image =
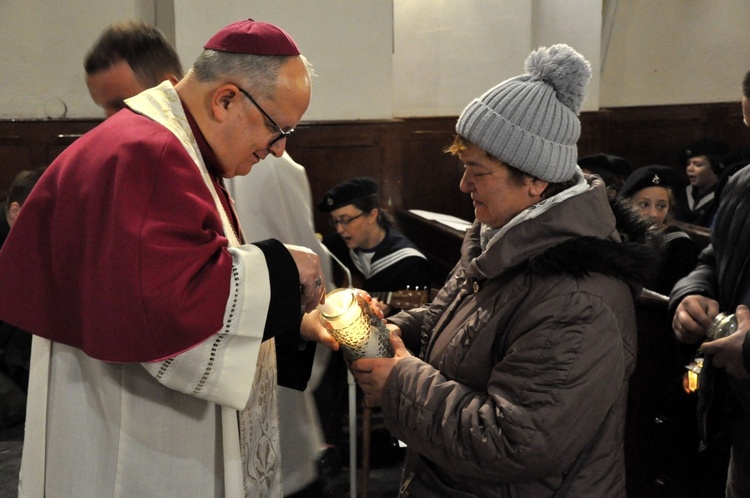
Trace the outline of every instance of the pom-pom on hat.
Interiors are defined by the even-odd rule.
[[[576,168],[577,154],[576,144],[580,134],[580,122],[578,117],[585,95],[584,88],[591,76],[590,64],[572,48],[564,44],[558,44],[550,47],[542,47],[530,54],[525,63],[525,74],[504,81],[471,102],[461,113],[456,126],[457,133],[498,159],[507,164],[542,180],[555,183],[572,179]]]
[[[676,170],[668,166],[658,165],[650,165],[636,169],[628,178],[620,191],[620,196],[625,197],[631,197],[641,190],[650,187],[657,187],[671,188],[676,186],[677,182]]]
[[[272,24],[247,19],[233,23],[223,28],[212,37],[203,48],[224,52],[239,54],[296,56],[301,54],[292,37],[280,28]]]
[[[371,178],[365,177],[357,177],[341,183],[326,192],[318,207],[322,212],[330,212],[347,205],[368,197],[377,197],[378,193],[378,188],[376,183]]]

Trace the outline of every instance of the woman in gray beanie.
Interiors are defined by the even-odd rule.
[[[468,105],[457,122],[458,137],[448,151],[459,157],[465,167],[460,189],[472,197],[476,220],[465,236],[460,260],[433,303],[389,318],[395,358],[357,360],[351,368],[370,405],[381,405],[387,428],[408,446],[401,496],[582,497],[625,497],[623,433],[629,378],[635,367],[636,327],[633,301],[655,258],[659,240],[644,221],[623,204],[610,207],[604,183],[597,177],[584,176],[576,163],[580,123],[578,117],[591,68],[582,56],[564,44],[535,50],[526,60],[525,74],[502,82]]]

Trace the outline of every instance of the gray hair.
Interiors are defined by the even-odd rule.
[[[298,56],[238,54],[222,52],[208,49],[202,52],[193,65],[191,71],[200,82],[210,82],[224,80],[233,82],[249,89],[255,98],[260,98],[272,100],[280,68],[290,59]],[[308,71],[312,75],[312,68],[306,59],[300,55]]]

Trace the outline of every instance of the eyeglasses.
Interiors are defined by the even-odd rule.
[[[284,131],[270,116],[258,103],[248,92],[237,86],[240,92],[247,97],[268,120],[274,128],[278,131],[279,135],[272,140],[267,146],[269,149],[275,144],[281,140],[289,137],[294,131],[294,128],[288,131]]]
[[[345,229],[356,219],[361,217],[367,213],[363,212],[351,218],[347,217],[339,218],[335,218],[331,217],[329,221],[334,229],[339,225]]]

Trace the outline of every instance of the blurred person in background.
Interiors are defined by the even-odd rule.
[[[652,221],[657,228],[664,233],[666,246],[662,262],[657,273],[649,285],[649,289],[664,295],[668,296],[676,282],[690,272],[695,266],[698,254],[698,248],[688,234],[678,227],[669,224],[674,208],[673,190],[676,184],[676,172],[671,166],[651,165],[636,169],[629,177],[620,191],[620,196],[630,200],[637,210]]]
[[[125,107],[124,100],[133,96],[164,81],[170,81],[174,86],[183,76],[183,69],[176,50],[157,27],[142,21],[127,20],[109,25],[101,34],[84,59],[85,81],[92,99],[97,105],[103,108],[107,117]]]
[[[0,322],[0,427],[6,427],[14,425],[22,421],[25,415],[26,401],[26,393],[28,389],[29,367],[31,348],[31,335],[24,331],[6,322]],[[6,235],[15,223],[26,200],[46,168],[42,167],[34,170],[25,170],[18,173],[10,187],[4,205],[4,214],[3,221],[7,226]],[[12,289],[16,282],[4,282],[3,285]],[[0,248],[5,240],[4,236],[0,243]]]
[[[681,163],[686,165],[685,169],[689,184],[676,193],[677,200],[674,213],[674,220],[710,228],[718,207],[718,203],[715,198],[715,191],[720,177],[725,167],[723,160],[724,156],[729,153],[729,146],[725,141],[712,137],[704,137],[689,145],[680,152]]]
[[[632,172],[632,168],[629,162],[625,158],[614,155],[601,153],[595,155],[579,158],[578,163],[584,173],[599,175],[605,183],[610,200],[616,199],[625,181]]]

